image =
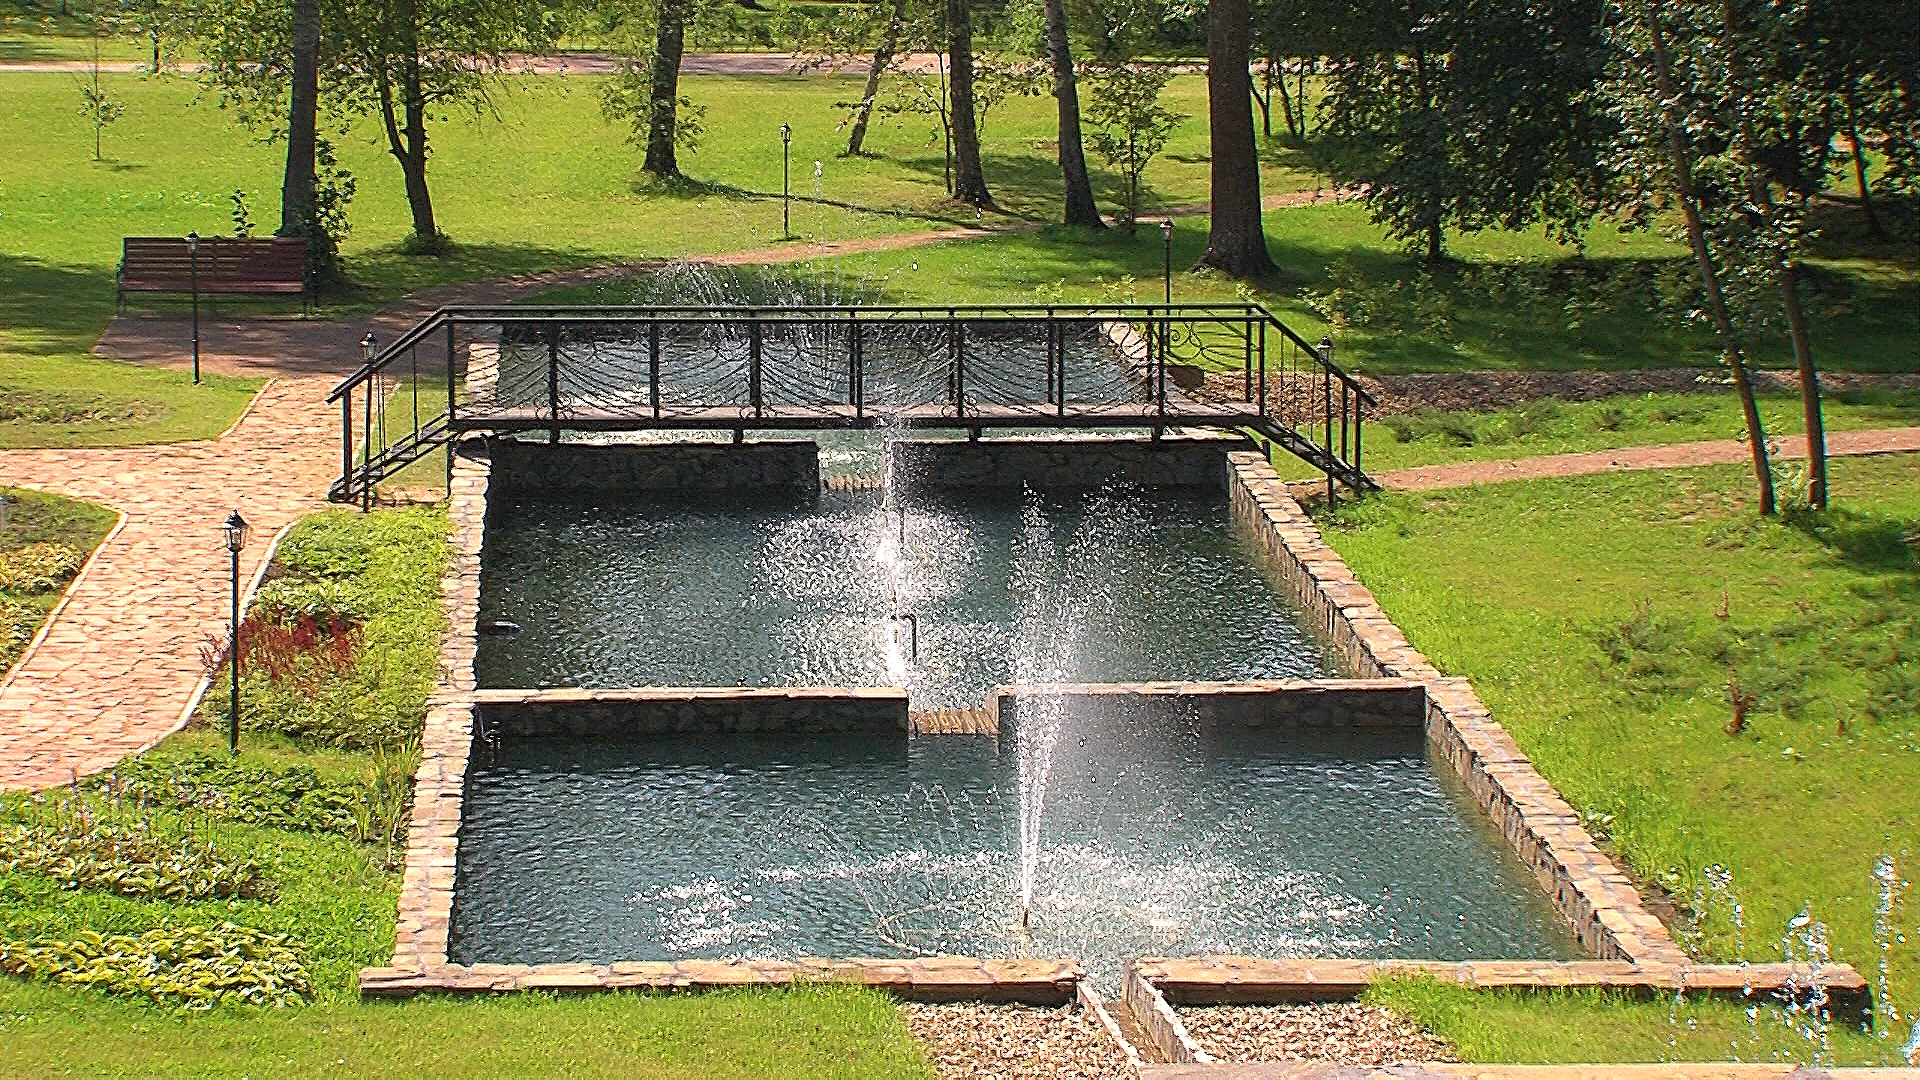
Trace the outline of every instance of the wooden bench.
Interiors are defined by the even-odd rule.
[[[216,294],[299,295],[304,309],[310,306],[311,294],[307,264],[307,240],[299,237],[249,238],[212,237],[200,239],[197,256],[186,239],[178,237],[125,237],[119,271],[117,305],[123,306],[128,292],[158,292]]]

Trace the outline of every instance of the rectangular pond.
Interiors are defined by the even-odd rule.
[[[951,954],[1076,957],[1109,985],[1132,956],[1237,953],[1279,957],[1568,958],[1580,955],[1562,920],[1444,764],[1435,769],[1421,731],[1203,730],[1173,710],[1077,711],[1067,717],[1054,751],[1028,927],[1018,924],[1019,767],[1012,737],[706,737],[617,744],[534,740],[475,755],[452,931],[452,959],[462,963]]]
[[[523,502],[497,507],[490,526],[481,601],[483,620],[512,620],[522,633],[481,639],[477,675],[488,687],[816,685],[903,685],[918,709],[980,705],[994,685],[1020,681],[1089,682],[1311,678],[1328,673],[1320,650],[1263,578],[1251,547],[1236,531],[1218,494],[1142,493],[947,496],[907,501],[903,514],[887,510],[878,491],[828,491],[812,506],[664,502],[605,505]]]

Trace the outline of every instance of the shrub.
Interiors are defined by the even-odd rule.
[[[184,1011],[206,1011],[225,1001],[278,1007],[296,1004],[313,997],[313,986],[302,959],[287,937],[226,923],[209,930],[196,927],[154,929],[135,937],[82,931],[71,940],[0,941],[0,970],[14,976],[46,979],[179,1005]]]
[[[302,579],[283,578],[265,584],[254,597],[252,616],[256,619],[272,623],[297,624],[304,621],[319,624],[356,624],[364,622],[372,613],[373,604],[365,589],[348,580],[334,578]]]
[[[187,834],[172,840],[159,837],[146,822],[132,827],[99,821],[83,807],[72,813],[62,813],[53,820],[0,825],[0,866],[14,872],[39,874],[59,881],[66,888],[105,891],[132,898],[192,902],[212,899],[269,898],[274,891],[261,866],[248,859],[221,857],[211,844],[202,844]]]
[[[140,756],[93,780],[91,785],[117,802],[141,808],[164,806],[258,826],[337,835],[365,843],[397,844],[405,839],[410,803],[412,774],[418,759],[417,747],[409,744],[394,752],[378,747],[360,782],[327,779],[307,765],[275,766],[199,754],[161,764]]]
[[[0,553],[0,591],[29,595],[53,592],[64,586],[78,571],[83,560],[81,554],[67,545],[55,543],[34,543],[10,552]]]
[[[0,669],[10,667],[31,641],[42,616],[40,611],[7,599],[0,596]]]

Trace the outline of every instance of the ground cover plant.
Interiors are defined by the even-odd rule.
[[[0,488],[0,498],[5,500],[0,526],[0,674],[9,670],[18,661],[39,628],[87,557],[112,528],[117,516],[111,511],[80,501],[24,489]]]
[[[1920,648],[1920,456],[1836,460],[1835,483],[1848,497],[1834,510],[1758,520],[1737,467],[1612,475],[1383,496],[1344,506],[1325,523],[1327,536],[1419,648],[1450,674],[1468,677],[1536,764],[1641,880],[1670,894],[1686,916],[1679,933],[1699,955],[1729,961],[1829,955],[1856,966],[1905,1020],[1880,1017],[1890,1045],[1903,1040],[1920,992],[1920,905],[1908,884],[1920,862],[1920,820],[1908,795],[1920,774]],[[1510,1045],[1554,1039],[1548,1008],[1489,1006]]]

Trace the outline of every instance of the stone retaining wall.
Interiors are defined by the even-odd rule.
[[[492,441],[493,492],[508,498],[531,494],[560,500],[590,496],[712,493],[772,495],[810,500],[817,497],[820,485],[817,445],[809,440],[762,440],[739,443],[666,442],[638,444],[541,443],[504,439]]]
[[[1420,683],[1403,679],[1329,680],[1083,684],[1028,684],[996,687],[989,706],[1002,730],[1018,721],[1019,702],[1027,698],[1060,696],[1067,699],[1067,708],[1174,708],[1192,710],[1204,727],[1233,727],[1420,728],[1426,720],[1426,688]]]
[[[441,582],[442,608],[447,625],[439,652],[440,682],[429,701],[422,733],[420,762],[415,775],[405,865],[397,915],[394,966],[420,970],[446,964],[469,755],[473,744],[475,672],[482,550],[484,543],[490,470],[486,449],[475,442],[460,445],[453,457],[447,504],[449,519],[449,558]]]
[[[1586,949],[1600,959],[1659,965],[1685,965],[1689,960],[1657,918],[1645,909],[1633,884],[1596,845],[1571,808],[1537,772],[1513,740],[1492,717],[1466,680],[1446,677],[1412,646],[1288,493],[1264,456],[1249,451],[1230,454],[1230,496],[1235,518],[1257,538],[1279,578],[1298,602],[1308,627],[1322,637],[1347,672],[1363,678],[1399,678],[1423,684],[1427,697],[1427,729],[1430,741],[1454,768],[1536,878]]]
[[[1044,489],[1086,489],[1121,480],[1145,488],[1188,488],[1221,491],[1227,481],[1227,453],[1250,445],[1244,437],[1209,435],[1167,436],[1157,441],[1136,436],[1077,435],[1071,436],[985,438],[977,441],[945,440],[897,440],[890,443],[893,474],[911,488],[1005,489],[1026,486]]]
[[[908,724],[907,692],[897,687],[865,688],[655,688],[614,690],[552,689],[528,690],[482,690],[474,695],[482,732],[488,736],[522,737],[605,738],[698,734],[791,733],[799,734],[872,733],[906,735]]]
[[[906,1000],[929,1002],[977,1001],[1059,1006],[1073,1001],[1084,971],[1072,961],[985,959],[941,956],[916,959],[705,960],[524,965],[486,964],[362,969],[358,980],[362,997],[403,997],[432,992],[468,994],[534,991],[577,993],[616,991],[697,991],[832,982],[863,985]]]

